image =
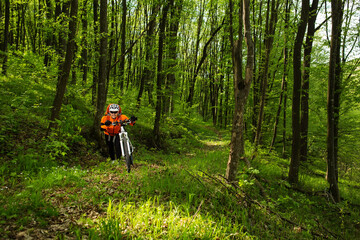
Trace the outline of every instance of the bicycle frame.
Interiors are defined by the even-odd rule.
[[[120,124],[121,128],[119,129],[121,130],[119,134],[119,141],[121,152],[122,157],[126,158],[125,159],[126,164],[128,173],[130,173],[131,167],[132,164],[133,166],[133,161],[132,154],[134,149],[132,144],[129,138],[124,126],[131,122],[128,120],[124,120],[126,121],[115,122],[113,123],[114,127],[116,124]]]
[[[120,141],[121,152],[123,157],[126,158],[127,153],[129,154],[129,158],[132,155],[133,151],[133,146],[128,136],[128,134],[125,129],[124,126],[121,126],[121,132],[119,133]],[[123,149],[126,147],[128,149]]]

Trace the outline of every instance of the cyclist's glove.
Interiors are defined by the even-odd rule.
[[[135,122],[137,119],[137,117],[133,116],[131,116],[130,120],[132,121],[130,122]]]
[[[107,120],[105,123],[106,126],[110,126],[111,125],[111,121]]]

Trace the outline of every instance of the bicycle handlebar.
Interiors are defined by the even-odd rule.
[[[119,124],[122,126],[125,126],[129,124],[130,122],[131,124],[131,120],[129,119],[127,119],[123,121],[121,120],[116,122],[112,122],[112,125],[115,126]]]

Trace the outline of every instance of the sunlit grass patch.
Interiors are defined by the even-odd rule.
[[[201,140],[202,143],[206,146],[210,148],[219,148],[229,146],[230,142],[229,141],[219,140]]]
[[[176,205],[170,201],[164,204],[160,204],[157,198],[147,200],[144,204],[137,204],[130,202],[121,202],[115,206],[110,201],[106,218],[100,220],[98,225],[95,227],[98,234],[95,238],[108,239],[121,239],[125,238],[140,239],[230,239],[234,238],[239,239],[251,239],[248,235],[242,231],[243,226],[236,223],[234,224],[224,220],[216,220],[205,213],[201,212],[201,205],[193,215],[190,215],[183,210],[183,208]]]
[[[76,167],[69,168],[63,167],[54,167],[52,168],[43,168],[35,179],[30,179],[28,184],[28,188],[32,188],[41,189],[50,188],[56,186],[65,186],[69,185],[78,186],[83,186],[87,183],[81,178],[88,173],[86,171]]]

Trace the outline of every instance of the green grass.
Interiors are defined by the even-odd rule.
[[[231,224],[225,219],[216,220],[207,214],[201,212],[202,202],[198,207],[198,211],[190,215],[186,209],[183,209],[171,201],[161,204],[158,198],[154,198],[140,204],[136,204],[132,202],[125,203],[121,202],[114,207],[110,201],[107,213],[107,217],[101,220],[98,227],[99,237],[107,239],[121,239],[125,238],[140,239],[218,239],[245,238],[250,239],[247,234],[242,232],[242,226],[238,224]]]

